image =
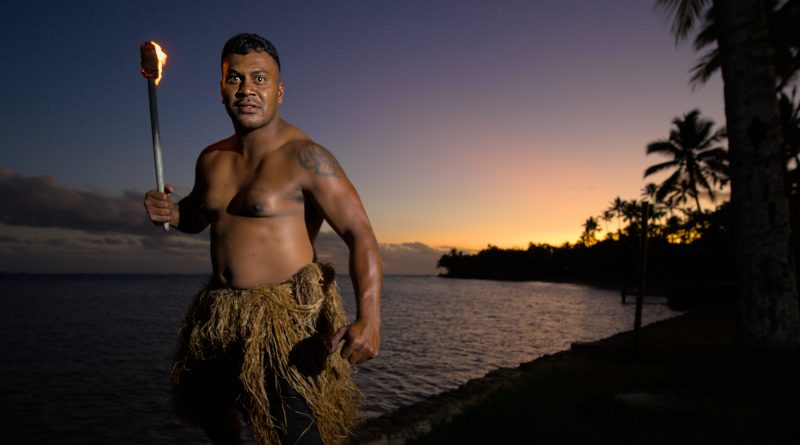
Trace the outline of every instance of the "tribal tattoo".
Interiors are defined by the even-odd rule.
[[[307,145],[297,150],[298,161],[302,167],[313,172],[316,176],[333,177],[343,177],[344,173],[343,169],[330,152],[322,146],[316,145]]]

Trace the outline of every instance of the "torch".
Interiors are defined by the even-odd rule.
[[[160,138],[156,88],[161,79],[163,66],[166,62],[167,56],[158,44],[152,41],[144,42],[140,47],[141,63],[141,74],[147,79],[153,150],[155,164],[157,188],[160,192],[164,192],[163,166],[162,153]],[[164,231],[169,231],[169,222],[163,222]]]

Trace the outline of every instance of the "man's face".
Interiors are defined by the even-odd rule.
[[[251,52],[245,55],[231,54],[226,56],[223,61],[222,68],[221,94],[223,103],[237,130],[250,131],[268,125],[278,114],[279,107],[283,100],[283,84],[280,80],[278,66],[274,59],[266,52]]]

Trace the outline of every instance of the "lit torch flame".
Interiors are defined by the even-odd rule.
[[[157,56],[158,62],[158,76],[155,81],[156,85],[158,85],[162,77],[163,66],[166,64],[167,59],[167,55],[162,49],[156,42],[150,41],[155,48]]]
[[[157,43],[153,41],[149,41],[141,46],[141,72],[144,77],[154,79],[156,86],[159,83],[162,77],[163,67],[166,63],[167,55]]]

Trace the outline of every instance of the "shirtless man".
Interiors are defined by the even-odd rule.
[[[204,149],[197,160],[194,186],[190,194],[175,204],[171,198],[173,187],[168,184],[165,193],[148,191],[144,203],[150,219],[157,224],[167,222],[181,232],[198,233],[210,226],[210,249],[213,272],[212,281],[215,287],[247,290],[285,281],[317,259],[313,244],[324,218],[346,243],[350,252],[350,273],[357,300],[357,317],[351,324],[338,328],[334,336],[326,340],[326,347],[333,351],[341,345],[341,358],[355,365],[376,356],[380,346],[380,320],[381,262],[378,245],[368,218],[356,190],[333,155],[299,129],[280,118],[280,107],[284,100],[284,85],[280,77],[280,60],[271,42],[253,34],[239,34],[228,41],[223,49],[221,91],[222,101],[236,130],[233,135]],[[198,419],[214,443],[238,443],[239,423],[234,407],[210,419]],[[290,432],[281,441],[295,441]],[[282,380],[278,392],[287,390]]]

